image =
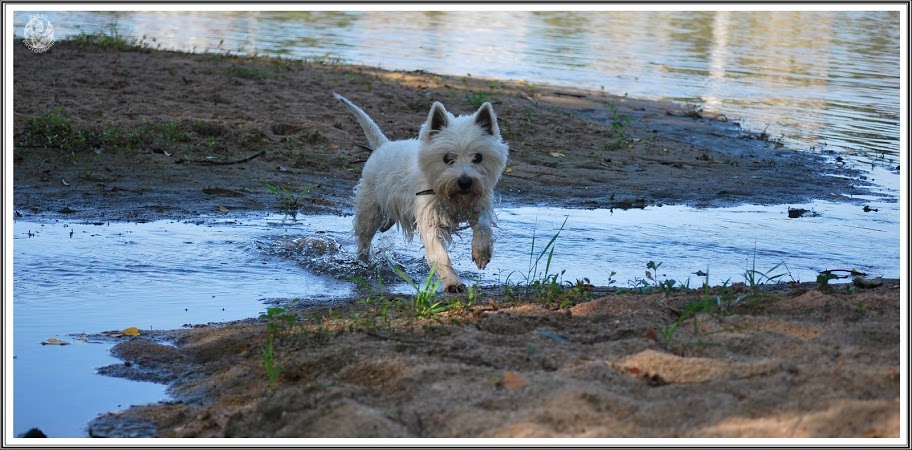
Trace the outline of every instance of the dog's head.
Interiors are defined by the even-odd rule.
[[[430,183],[435,194],[442,200],[460,203],[470,203],[483,196],[490,196],[505,167],[508,156],[508,147],[502,140],[492,104],[485,102],[474,114],[456,117],[448,112],[440,102],[434,102],[426,121],[422,126],[419,136],[421,145],[419,159],[420,169]]]

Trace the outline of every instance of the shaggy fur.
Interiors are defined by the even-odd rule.
[[[447,292],[463,292],[466,288],[452,267],[447,248],[459,226],[465,224],[472,228],[472,258],[480,270],[487,265],[493,254],[493,189],[505,168],[509,148],[502,140],[492,104],[484,103],[473,115],[453,116],[438,102],[434,103],[416,139],[390,141],[367,114],[342,96],[334,94],[354,114],[365,133],[373,151],[362,171],[362,177],[355,189],[355,212],[354,227],[360,259],[369,260],[371,243],[376,233],[398,225],[410,242],[417,230],[424,245],[428,263],[435,269]]]

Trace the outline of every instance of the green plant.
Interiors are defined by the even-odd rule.
[[[491,102],[490,98],[487,94],[480,92],[467,92],[466,97],[469,104],[475,107],[479,107],[483,104],[487,102]]]
[[[87,134],[84,130],[78,129],[74,126],[69,118],[64,115],[62,108],[58,106],[48,109],[38,116],[30,117],[25,120],[25,128],[21,135],[19,145],[30,146],[56,147],[68,149],[86,142]]]
[[[675,288],[676,280],[666,278],[665,280],[659,282],[657,270],[662,264],[662,262],[656,263],[651,260],[647,263],[646,268],[645,275],[648,280],[652,281],[655,287],[661,289],[666,294],[670,293]]]
[[[609,134],[611,137],[605,144],[605,150],[618,150],[624,147],[631,141],[627,133],[627,127],[631,119],[629,115],[619,114],[617,104],[612,103],[607,106],[611,112],[609,120]]]
[[[96,182],[102,182],[107,180],[106,178],[100,175],[93,171],[86,171],[81,174],[80,178],[87,181]]]
[[[281,367],[276,364],[274,350],[274,343],[272,338],[270,338],[263,350],[263,354],[264,364],[270,388],[274,389],[277,383],[278,375]]]
[[[272,339],[284,336],[293,326],[297,320],[297,316],[284,307],[279,306],[277,307],[271,307],[267,308],[267,312],[260,317],[268,320],[266,327],[268,335]],[[292,299],[292,304],[296,303],[296,299]]]
[[[467,286],[465,297],[459,296],[450,297],[446,305],[446,310],[451,312],[464,313],[470,308],[477,304],[478,298],[478,292],[479,288],[477,284]]]
[[[670,346],[674,338],[674,336],[678,328],[683,321],[682,316],[678,318],[678,319],[662,328],[658,333],[662,340],[662,342],[666,347]]]
[[[373,90],[373,83],[376,81],[382,81],[382,79],[378,77],[374,77],[364,74],[352,72],[347,72],[346,77],[351,81],[355,81],[364,84],[368,92]]]
[[[617,282],[616,281],[613,277],[617,274],[615,271],[611,271],[609,275],[608,276],[608,280],[606,284],[606,286],[610,286],[609,287],[615,284]]]
[[[552,261],[555,253],[557,240],[566,225],[568,218],[567,216],[558,230],[541,249],[536,249],[537,237],[533,232],[529,255],[529,266],[521,282],[513,283],[509,280],[515,273],[511,273],[501,285],[504,293],[508,298],[529,297],[538,299],[549,305],[562,309],[578,303],[591,300],[593,286],[588,278],[575,279],[575,282],[563,281],[566,270],[554,273],[551,272]],[[617,272],[610,272],[608,285],[615,283],[613,277]]]
[[[656,263],[651,260],[646,263],[645,278],[635,277],[633,281],[628,282],[630,289],[635,290],[641,293],[650,293],[655,289],[659,289],[667,295],[677,289],[687,289],[689,286],[689,279],[686,285],[678,283],[676,280],[667,278],[663,280],[659,280],[658,268],[662,265],[662,262]]]
[[[266,319],[267,343],[262,352],[263,356],[264,364],[270,388],[275,388],[279,372],[281,367],[277,365],[276,360],[275,342],[280,338],[285,336],[291,329],[297,321],[297,316],[289,309],[297,303],[298,299],[292,299],[288,308],[282,306],[268,307],[266,313],[260,315],[260,319]]]
[[[655,146],[658,136],[657,134],[653,133],[648,137],[641,140],[651,148]]]
[[[71,40],[78,46],[94,45],[104,49],[111,49],[120,51],[143,50],[150,48],[150,43],[146,41],[146,36],[138,38],[123,34],[118,28],[117,21],[109,25],[107,32],[100,30],[91,34],[81,32]],[[156,41],[153,37],[152,42]]]
[[[108,120],[96,128],[86,128],[78,127],[65,115],[60,107],[53,107],[37,116],[26,118],[24,130],[19,134],[18,145],[56,147],[63,149],[86,148],[122,148],[128,151],[152,144],[169,144],[175,142],[186,142],[191,140],[191,135],[184,131],[176,121],[170,121],[163,123],[150,123],[144,122],[126,129]]]
[[[539,288],[549,285],[560,284],[557,281],[558,274],[550,274],[550,268],[555,249],[555,244],[560,234],[563,230],[565,226],[569,216],[567,216],[558,230],[547,243],[543,249],[539,252],[537,258],[535,255],[535,243],[536,237],[534,233],[533,234],[530,251],[529,269],[526,276],[527,283],[531,282]],[[539,265],[546,254],[545,267],[543,272],[538,272]],[[565,272],[561,271],[561,275]]]
[[[344,58],[331,56],[331,53],[324,53],[323,55],[309,56],[302,58],[301,62],[305,64],[328,65],[338,65],[346,63]]]
[[[316,187],[316,183],[311,184],[299,192],[295,193],[282,185],[274,185],[263,182],[262,184],[274,194],[280,201],[284,209],[294,210],[302,206],[300,200],[314,188]]]
[[[186,142],[190,140],[189,134],[180,129],[179,124],[175,121],[170,121],[163,124],[157,124],[151,125],[151,131],[157,133],[163,142]]]
[[[391,317],[392,311],[399,303],[399,298],[392,298],[384,294],[385,290],[385,285],[378,271],[377,277],[379,288],[375,290],[369,281],[356,276],[351,278],[368,294],[359,301],[365,305],[373,307],[372,319],[375,321],[379,318],[383,326],[388,329],[391,328]]]
[[[421,319],[432,318],[436,318],[437,314],[447,309],[446,303],[442,301],[435,301],[438,294],[438,289],[441,283],[440,280],[435,280],[436,270],[436,264],[432,267],[423,284],[419,285],[401,269],[391,262],[390,267],[395,273],[415,290],[415,295],[412,304],[412,312],[415,317]]]
[[[750,269],[745,269],[744,276],[745,282],[750,288],[752,296],[757,297],[761,295],[760,286],[764,284],[774,283],[778,283],[780,279],[786,275],[786,273],[782,273],[771,275],[771,273],[775,271],[780,267],[785,266],[783,261],[764,272],[762,272],[756,269],[756,243],[755,243],[751,265]]]
[[[260,68],[245,64],[232,63],[220,69],[221,73],[228,76],[254,80],[262,80],[270,77],[274,74]]]
[[[574,305],[575,304],[590,301],[593,296],[592,291],[593,287],[589,279],[584,277],[584,278],[575,280],[575,283],[565,282],[567,284],[567,288],[563,294],[563,298],[558,305],[559,309],[563,309]]]
[[[558,230],[540,251],[536,252],[536,234],[533,232],[529,255],[529,263],[527,272],[524,276],[524,281],[520,283],[514,289],[510,288],[509,276],[506,283],[508,294],[522,292],[527,296],[537,296],[549,301],[554,301],[563,291],[562,277],[565,272],[551,273],[550,269],[555,250],[556,241],[566,224],[568,216]],[[544,259],[544,270],[538,270]]]
[[[816,281],[820,289],[828,289],[830,280],[838,279],[840,277],[830,271],[826,270],[819,273],[816,278]]]

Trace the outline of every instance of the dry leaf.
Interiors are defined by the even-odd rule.
[[[515,372],[511,371],[504,372],[503,380],[503,384],[504,388],[510,391],[515,391],[523,389],[527,384],[525,378],[521,375]]]
[[[71,343],[64,341],[60,340],[56,338],[50,338],[40,343],[43,345],[68,345]]]
[[[560,152],[549,152],[548,154],[553,157],[565,157],[566,155]]]
[[[510,168],[506,168],[503,172],[508,174],[513,172],[513,168],[511,166]]]
[[[139,336],[140,332],[138,328],[134,327],[130,327],[128,328],[123,330],[122,333],[123,335],[132,336]]]
[[[219,205],[218,210],[221,212],[228,212],[229,210],[228,208],[222,205]]]

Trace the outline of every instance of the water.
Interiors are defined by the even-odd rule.
[[[118,362],[108,354],[111,344],[79,343],[72,334],[128,329],[174,329],[186,325],[256,317],[270,300],[297,298],[315,303],[358,294],[352,274],[369,280],[376,272],[355,262],[350,216],[306,216],[293,221],[286,217],[273,216],[238,221],[195,223],[174,222],[85,224],[66,222],[41,223],[16,220],[13,231],[14,433],[36,426],[55,437],[85,437],[85,425],[97,414],[161,400],[165,395],[163,386],[95,375],[96,368]],[[661,262],[657,277],[698,286],[705,280],[697,271],[709,271],[711,284],[742,281],[745,269],[754,268],[771,276],[782,274],[782,281],[813,281],[821,269],[854,269],[888,277],[899,277],[899,241],[898,204],[871,202],[880,212],[866,214],[856,205],[822,202],[794,206],[816,211],[820,216],[789,220],[786,207],[744,206],[703,210],[680,206],[608,211],[528,207],[499,209],[494,259],[485,271],[478,271],[470,261],[470,234],[456,239],[450,252],[457,270],[471,283],[490,285],[527,282],[532,249],[539,251],[559,231],[550,273],[564,272],[565,282],[586,277],[597,285],[634,286],[643,279],[647,261]],[[416,279],[427,274],[420,242],[406,244],[400,235],[390,231],[375,240],[376,261],[393,260]],[[385,280],[391,292],[406,293],[411,289],[386,270]],[[51,337],[75,343],[67,346],[43,346],[39,343]]]
[[[69,334],[119,330],[134,326],[142,330],[175,329],[185,325],[256,317],[264,308],[259,298],[303,296],[311,299],[326,291],[340,295],[348,292],[335,286],[336,282],[302,274],[294,266],[272,264],[255,250],[251,229],[244,224],[224,224],[215,228],[171,221],[148,224],[117,223],[99,226],[70,223],[47,224],[15,222],[13,242],[14,318],[14,427],[16,434],[36,426],[52,437],[85,437],[85,425],[97,414],[164,399],[164,386],[94,375],[96,368],[119,361],[109,355],[110,344],[81,344]],[[51,337],[74,343],[67,346],[43,346],[39,343]],[[267,227],[273,233],[279,232],[277,228]]]
[[[391,12],[376,11],[114,12],[46,12],[58,38],[106,30],[115,22],[119,32],[142,38],[154,47],[201,52],[278,55],[297,58],[335,60],[386,68],[511,79],[582,87],[632,97],[678,101],[723,114],[748,128],[765,132],[799,150],[846,152],[894,168],[900,147],[900,15],[898,11],[586,11],[552,12],[509,11]],[[30,13],[15,14],[15,32],[20,35]]]

